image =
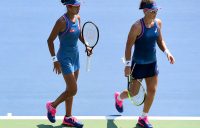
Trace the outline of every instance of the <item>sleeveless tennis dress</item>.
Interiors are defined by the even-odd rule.
[[[158,75],[157,61],[156,56],[156,43],[159,35],[158,30],[158,25],[156,21],[154,21],[154,25],[150,28],[147,28],[145,25],[143,17],[140,21],[142,27],[142,31],[140,35],[137,38],[135,42],[134,53],[133,51],[132,62],[132,66],[133,70],[132,75],[134,78],[139,79],[150,77],[157,75]]]
[[[66,23],[66,27],[65,31],[58,34],[59,39],[60,43],[60,46],[57,55],[58,60],[61,66],[62,72],[64,75],[72,73],[76,71],[80,68],[79,55],[78,45],[77,44],[80,33],[80,31],[79,20],[76,18],[75,22],[73,22],[68,18],[66,14],[62,16],[64,17]]]

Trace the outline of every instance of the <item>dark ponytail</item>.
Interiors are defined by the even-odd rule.
[[[61,0],[61,3],[64,5],[66,5],[66,1],[67,2],[71,0]]]

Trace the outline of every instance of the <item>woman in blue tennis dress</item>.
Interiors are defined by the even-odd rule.
[[[56,110],[57,106],[64,101],[65,101],[66,111],[62,124],[67,126],[80,128],[84,125],[76,119],[76,118],[72,116],[72,110],[73,96],[75,96],[77,92],[77,82],[79,71],[80,66],[79,59],[79,55],[78,44],[77,46],[78,38],[84,44],[84,40],[81,34],[80,20],[80,16],[78,15],[80,8],[80,1],[76,0],[61,0],[62,4],[66,6],[67,10],[67,12],[58,19],[48,39],[48,43],[50,54],[51,54],[54,65],[54,71],[58,74],[62,73],[63,76],[66,83],[66,89],[55,101],[51,102],[47,102],[46,106],[47,110],[47,116],[49,120],[53,123],[57,120],[55,118]],[[55,54],[54,43],[53,43],[57,36],[58,36],[60,42],[60,46],[56,56]],[[89,54],[91,49],[88,47],[85,49],[87,50]]]
[[[130,30],[127,41],[126,45],[125,54],[125,59],[126,59],[124,72],[125,76],[131,75],[133,78],[141,80],[144,79],[146,83],[147,93],[146,99],[144,103],[143,111],[141,115],[138,120],[137,124],[145,128],[150,128],[154,127],[149,123],[147,116],[153,102],[157,87],[158,79],[158,71],[156,53],[156,43],[159,47],[166,55],[171,64],[175,62],[174,58],[167,48],[165,42],[162,37],[161,28],[161,20],[156,18],[157,12],[159,8],[157,6],[154,0],[142,0],[140,4],[140,9],[142,9],[144,13],[144,17],[139,20],[133,24]],[[116,92],[115,95],[115,104],[116,108],[119,112],[123,112],[123,99],[127,98],[128,96],[128,91],[124,90],[122,93]],[[132,84],[137,85],[140,83],[136,81],[138,80],[133,80]],[[132,47],[134,44],[134,51],[132,56],[131,58],[131,53]],[[129,91],[134,91],[135,90],[131,90]]]

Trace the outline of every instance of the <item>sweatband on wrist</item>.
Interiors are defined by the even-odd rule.
[[[164,52],[164,53],[166,56],[170,53],[169,49],[166,49]]]
[[[125,66],[131,66],[131,61],[129,60],[127,61],[125,61]]]
[[[54,62],[58,61],[56,56],[52,56],[52,61]]]

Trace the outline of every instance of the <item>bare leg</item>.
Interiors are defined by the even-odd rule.
[[[129,91],[125,90],[120,94],[120,97],[122,100],[128,98],[128,92]]]
[[[68,97],[70,98],[65,99],[65,104],[66,112],[66,116],[69,116],[67,117],[72,116],[72,107],[73,101],[73,97]],[[74,74],[76,81],[77,82],[79,71],[78,69]]]
[[[148,113],[150,109],[153,102],[157,87],[158,81],[158,76],[156,75],[157,76],[150,77],[145,79],[147,88],[147,96],[145,101],[144,104],[143,112]]]
[[[133,96],[137,94],[139,90],[140,84],[137,80],[133,80],[131,84],[132,85],[134,86],[130,86],[129,90],[130,90],[131,96]],[[122,99],[124,99],[128,98],[128,91],[126,90],[124,90],[120,95],[121,100]]]
[[[74,96],[76,94],[77,90],[77,86],[76,79],[74,73],[70,73],[72,74],[63,75],[64,79],[66,83],[66,90],[52,103],[52,107],[56,108],[58,105],[67,99]]]

